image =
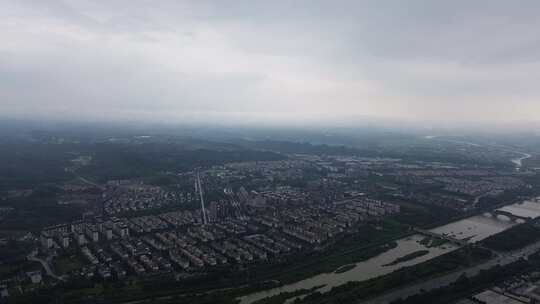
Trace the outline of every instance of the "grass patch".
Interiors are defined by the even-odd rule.
[[[66,274],[71,272],[75,270],[81,269],[85,264],[81,257],[77,255],[73,255],[69,256],[66,256],[54,259],[54,266],[57,271],[61,274]]]
[[[537,227],[529,223],[525,223],[510,228],[500,233],[491,236],[482,241],[485,246],[499,251],[509,251],[521,248],[526,246],[540,239],[540,229]]]

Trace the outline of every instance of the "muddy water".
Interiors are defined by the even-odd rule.
[[[498,209],[500,210],[509,212],[517,216],[532,218],[540,217],[540,203],[535,200],[531,200],[529,201],[525,201],[521,203],[514,204]]]
[[[415,265],[456,249],[456,245],[447,244],[434,248],[428,248],[418,242],[424,238],[422,235],[414,235],[410,237],[398,240],[396,247],[368,260],[357,263],[353,269],[342,273],[325,273],[291,284],[256,293],[240,298],[242,304],[247,304],[263,298],[276,295],[283,292],[289,292],[301,289],[310,289],[317,286],[326,285],[317,291],[325,292],[336,286],[344,284],[350,281],[362,281],[392,272],[402,267]],[[429,253],[423,256],[391,266],[384,266],[405,255],[420,250],[429,250]]]
[[[507,218],[502,216],[495,216],[485,213],[487,214],[472,217],[461,220],[430,230],[431,231],[438,234],[448,235],[458,239],[466,239],[472,242],[476,242],[486,238],[492,235],[503,231],[518,223],[511,221]]]
[[[290,292],[301,289],[309,289],[323,285],[318,291],[325,292],[336,286],[344,284],[350,281],[362,281],[392,272],[402,267],[414,265],[431,259],[458,248],[456,245],[445,244],[436,248],[428,248],[418,242],[424,237],[420,235],[414,235],[410,237],[398,240],[396,247],[367,260],[356,264],[351,270],[341,273],[330,273],[320,274],[307,279],[283,286],[251,294],[240,298],[240,304],[249,304],[257,300],[284,292]],[[474,216],[429,230],[439,234],[445,234],[458,239],[466,239],[472,242],[476,242],[503,231],[518,224],[520,220],[515,221],[503,215],[494,216],[490,212],[482,215]],[[535,218],[540,216],[540,200],[532,200],[506,206],[499,209],[518,216]],[[429,254],[391,266],[383,266],[394,261],[395,259],[419,250],[429,250]]]

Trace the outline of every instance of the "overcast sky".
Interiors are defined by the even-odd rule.
[[[248,0],[244,1],[72,0],[0,0],[0,113],[4,116],[32,116],[80,119],[144,119],[156,121],[225,121],[299,123],[357,121],[366,117],[417,120],[464,121],[539,121],[540,115],[540,1],[458,1],[380,1]]]

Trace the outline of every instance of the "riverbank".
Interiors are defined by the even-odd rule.
[[[340,303],[353,303],[361,299],[367,299],[394,289],[398,289],[415,282],[429,281],[432,278],[461,269],[463,269],[490,259],[491,255],[487,250],[476,248],[463,248],[437,257],[422,263],[407,267],[403,267],[393,272],[367,280],[361,281],[352,281],[342,285],[333,288],[329,291],[324,293],[317,291],[298,300],[297,303],[308,304],[314,304],[331,303],[335,299],[339,299]]]
[[[361,261],[357,261],[354,268],[342,273],[325,273],[314,276],[301,281],[279,287],[250,294],[239,298],[242,304],[249,304],[261,299],[286,292],[292,292],[298,289],[309,289],[315,286],[324,285],[324,287],[317,290],[317,292],[322,293],[327,292],[342,285],[344,285],[352,281],[361,281],[370,280],[377,277],[391,273],[401,268],[415,265],[455,250],[459,247],[455,245],[451,244],[435,248],[427,248],[419,242],[424,238],[421,235],[415,234],[396,241],[397,246],[367,260]],[[429,253],[420,257],[397,264],[384,266],[403,256],[420,250],[429,250]]]
[[[438,276],[429,280],[425,280],[410,284],[402,288],[398,288],[394,290],[389,290],[379,296],[372,297],[367,300],[360,301],[356,301],[353,303],[372,304],[388,304],[400,299],[404,299],[416,295],[425,293],[439,288],[443,288],[450,285],[464,275],[471,277],[475,276],[484,271],[497,267],[508,265],[520,260],[523,256],[528,256],[537,252],[540,250],[540,242],[537,242],[528,246],[488,260],[488,261],[475,265],[466,269],[462,269],[450,272],[446,274]]]
[[[433,249],[429,246],[434,243],[426,239],[426,237],[420,237],[416,242],[423,247],[410,248],[406,251],[389,258],[385,256],[388,252],[382,254],[374,260],[372,259],[365,263],[361,263],[357,264],[358,269],[351,268],[344,274],[349,274],[350,278],[343,276],[343,277],[319,275],[306,280],[285,286],[253,294],[240,298],[242,304],[248,304],[254,301],[265,297],[272,296],[277,293],[287,292],[291,292],[297,289],[306,289],[316,285],[324,284],[325,288],[317,291],[316,294],[323,294],[328,291],[340,288],[340,285],[347,286],[353,281],[377,280],[377,277],[381,277],[392,276],[387,274],[398,269],[382,269],[377,267],[387,266],[412,266],[422,263],[416,271],[422,273],[424,267],[438,269],[437,271],[426,271],[432,276],[444,274],[457,268],[467,267],[473,264],[458,264],[464,261],[456,261],[452,267],[445,268],[447,262],[444,258],[439,260],[437,256],[446,253],[428,255],[429,251]],[[513,224],[493,218],[484,217],[480,215],[469,216],[469,217],[437,227],[433,230],[441,229],[442,233],[449,233],[454,237],[460,239],[468,239],[472,241],[478,241],[491,235],[499,233],[513,226]],[[441,242],[436,242],[441,246],[452,246],[454,245]],[[468,255],[462,257],[467,263],[472,259]],[[476,229],[482,229],[480,235],[476,235]],[[474,263],[478,263],[483,259],[474,259]],[[405,239],[397,240],[398,243],[408,241]],[[504,205],[519,205],[511,202]],[[441,265],[433,265],[439,263],[436,261],[443,261]],[[401,282],[410,283],[410,280],[404,280]],[[498,204],[494,209],[501,207]],[[449,252],[456,248],[450,248]],[[425,279],[423,275],[418,277]],[[404,249],[399,248],[396,252]],[[406,263],[403,265],[397,265],[401,263]],[[460,226],[462,221],[464,224]],[[306,299],[311,297],[306,296]]]

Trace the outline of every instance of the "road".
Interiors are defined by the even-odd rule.
[[[83,182],[89,185],[94,186],[100,189],[104,189],[103,188],[102,186],[87,179],[79,175],[77,175],[77,178]]]
[[[32,253],[27,256],[27,259],[31,261],[39,262],[43,267],[48,275],[58,280],[65,281],[65,279],[61,277],[56,275],[52,270],[50,266],[50,264],[48,260],[44,260],[40,258],[37,257],[37,250],[34,250]]]
[[[486,262],[464,269],[434,278],[424,282],[420,282],[412,285],[397,289],[371,299],[360,301],[357,303],[366,304],[386,304],[399,299],[404,298],[426,291],[449,285],[457,280],[464,273],[469,277],[477,274],[482,270],[486,270],[498,265],[506,265],[540,250],[540,241],[535,243],[521,249],[508,253],[501,253],[496,257]]]

